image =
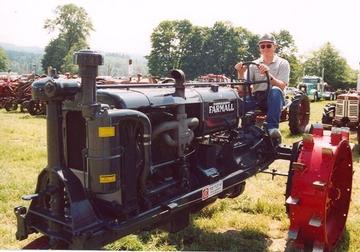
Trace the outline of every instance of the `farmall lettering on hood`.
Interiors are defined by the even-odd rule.
[[[234,104],[229,101],[225,101],[227,102],[219,102],[213,103],[210,105],[209,106],[209,114],[221,113],[232,112],[235,110],[234,105]]]

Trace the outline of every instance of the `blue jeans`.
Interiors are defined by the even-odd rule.
[[[257,109],[266,110],[267,118],[266,116],[267,127],[269,130],[275,128],[279,128],[279,124],[281,115],[282,108],[284,105],[284,99],[282,91],[277,87],[272,87],[267,98],[264,91],[261,93],[256,91],[254,95],[255,99],[250,99],[250,97],[246,97],[245,112]]]

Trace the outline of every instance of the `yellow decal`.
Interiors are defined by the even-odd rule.
[[[111,137],[115,136],[115,127],[99,127],[98,130],[99,137]]]
[[[104,184],[105,183],[111,183],[116,182],[116,174],[110,174],[106,175],[100,175],[100,183]]]

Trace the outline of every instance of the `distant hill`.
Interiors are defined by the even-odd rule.
[[[11,51],[15,51],[31,53],[38,54],[42,54],[44,53],[44,49],[39,47],[35,47],[21,46],[15,45],[13,44],[0,42],[0,47],[1,47],[6,51],[10,50]]]
[[[130,68],[130,73],[134,76],[137,74],[148,75],[147,61],[144,57],[139,55],[130,55],[118,53],[112,53],[100,52],[104,57],[104,65],[99,67],[99,75],[106,75],[118,77],[125,76],[129,76],[129,59],[132,59],[132,64]]]
[[[43,56],[43,53],[35,53],[23,51],[9,50],[5,49],[5,53],[6,53],[10,61],[10,69],[12,72],[16,72],[20,74],[28,73],[33,72],[35,68],[36,73],[42,73],[41,64],[41,60]]]
[[[20,74],[33,72],[34,68],[38,74],[43,73],[41,62],[44,52],[44,48],[34,47],[30,47],[18,46],[13,44],[0,42],[0,46],[4,49],[10,61],[10,67],[11,71],[16,72]],[[117,77],[123,76],[127,76],[129,72],[129,64],[128,66],[129,59],[132,59],[131,72],[133,76],[139,73],[143,75],[148,75],[147,61],[144,56],[140,55],[132,54],[115,53],[105,52],[100,52],[104,57],[104,65],[99,67],[99,75],[109,75]]]

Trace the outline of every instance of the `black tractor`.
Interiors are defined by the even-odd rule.
[[[352,179],[352,159],[348,141],[338,131],[327,135],[318,124],[311,134],[305,134],[303,139],[290,147],[279,145],[270,138],[265,123],[260,127],[256,125],[256,113],[252,111],[245,112],[245,102],[237,93],[234,87],[238,85],[250,86],[261,83],[244,80],[234,83],[186,83],[184,73],[180,70],[171,70],[171,76],[176,82],[161,84],[146,84],[96,85],[98,65],[103,63],[102,55],[89,51],[81,51],[75,55],[75,61],[79,66],[81,81],[48,77],[35,81],[32,85],[33,99],[45,102],[47,110],[47,142],[48,164],[39,175],[35,192],[22,198],[31,201],[29,208],[21,206],[15,208],[17,223],[16,239],[22,240],[34,233],[43,234],[24,248],[81,249],[96,249],[127,235],[147,228],[162,227],[173,233],[188,226],[190,213],[200,210],[219,198],[233,198],[244,192],[245,180],[267,169],[275,159],[284,159],[290,162],[286,193],[287,210],[290,217],[289,237],[296,246],[327,251],[335,247],[343,233],[350,202]]]

